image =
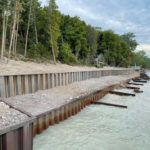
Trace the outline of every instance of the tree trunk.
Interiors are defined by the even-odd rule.
[[[26,37],[25,48],[24,55],[26,58],[27,53],[28,41],[29,30],[30,24],[31,13],[32,7],[32,0],[30,2],[30,7],[28,19],[28,23],[27,28]]]
[[[16,57],[17,45],[18,39],[18,35],[19,23],[19,15],[18,13],[17,20],[16,30],[15,39],[15,46],[14,53]]]
[[[15,11],[14,15],[13,26],[11,36],[9,48],[8,59],[9,61],[10,57],[12,48],[15,37],[15,33],[16,23],[16,5],[15,7]]]
[[[4,46],[4,50],[3,53],[6,51],[6,44],[7,32],[8,20],[8,15],[6,18],[5,31]],[[3,54],[3,55],[4,55],[5,54]]]
[[[34,24],[35,36],[36,44],[38,44],[38,37],[37,28],[36,21],[35,8],[34,9],[34,15],[33,13],[34,17]],[[35,6],[34,5],[34,7],[35,7]]]
[[[16,39],[16,31],[14,31],[14,35],[13,35],[12,53],[14,55],[15,52],[15,39]],[[15,27],[16,28],[16,27]],[[16,29],[15,30],[16,30]]]
[[[2,38],[1,51],[1,58],[2,60],[4,55],[4,51],[5,45],[4,47],[5,43],[5,29],[6,31],[5,26],[6,22],[5,17],[5,12],[4,14],[5,10],[3,13],[3,27]]]
[[[54,51],[53,40],[53,36],[51,26],[50,29],[51,40],[52,52],[54,64],[56,64],[55,49]]]
[[[38,44],[38,37],[36,24],[35,22],[34,29],[35,27],[35,32],[36,44]]]

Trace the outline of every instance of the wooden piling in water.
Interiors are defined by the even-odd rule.
[[[147,81],[143,80],[133,80],[134,82],[147,83]]]
[[[114,104],[110,103],[100,102],[94,102],[91,104],[102,105],[110,106],[122,108],[127,108],[127,106],[123,105]]]
[[[142,93],[144,92],[138,89],[134,89],[134,92],[137,93]]]
[[[122,92],[115,91],[111,91],[108,93],[113,94],[114,94],[122,96],[137,96],[135,94]]]
[[[128,82],[130,83],[127,84],[134,85],[142,85],[143,86],[145,84],[135,83],[131,82],[133,83]]]
[[[126,88],[131,89],[135,89],[139,90],[141,88],[138,87],[126,86]]]

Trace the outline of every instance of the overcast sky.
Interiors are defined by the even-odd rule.
[[[105,30],[110,29],[111,29],[117,33],[121,34],[129,32],[131,32],[135,33],[136,37],[136,39],[140,45],[137,49],[144,49],[150,57],[150,4],[150,0],[56,0],[57,3],[59,7],[59,9],[62,13],[71,15],[72,16],[78,16],[87,23],[94,26],[101,27]],[[45,4],[47,0],[41,0],[43,5],[44,4]]]

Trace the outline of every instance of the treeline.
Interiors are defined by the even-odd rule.
[[[134,53],[134,56],[132,62],[133,66],[136,65],[134,66],[139,66],[143,68],[150,68],[150,59],[146,54],[145,52],[141,50],[141,51]]]
[[[103,31],[99,28],[93,27],[87,24],[78,17],[72,17],[64,15],[59,11],[57,6],[55,0],[50,0],[48,6],[42,7],[38,1],[39,0],[2,0],[0,3],[0,30],[1,60],[5,57],[9,59],[12,57],[16,57],[20,54],[25,58],[45,60],[51,60],[55,63],[58,61],[69,64],[85,64],[90,65],[95,63],[95,59],[98,58],[106,64],[114,66],[128,67],[129,65],[133,64],[134,52],[137,45],[134,34],[132,33],[128,33],[123,35],[119,35],[110,30],[106,31]]]

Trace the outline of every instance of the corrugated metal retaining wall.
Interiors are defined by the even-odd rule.
[[[21,95],[31,93],[33,93],[39,90],[43,90],[52,88],[58,86],[63,86],[77,81],[81,81],[93,78],[98,78],[103,76],[116,75],[121,75],[130,74],[134,72],[134,70],[132,69],[124,69],[120,70],[106,70],[90,71],[72,72],[54,73],[40,74],[36,74],[18,75],[0,76],[0,97],[3,98],[12,97],[17,95]]]
[[[32,119],[25,122],[15,126],[9,128],[4,130],[0,131],[0,150],[33,150],[33,120]]]
[[[4,130],[0,131],[0,150],[33,150],[33,137],[37,134],[39,134],[44,130],[50,125],[52,125],[64,120],[71,116],[76,114],[81,111],[81,110],[92,102],[98,100],[108,93],[108,91],[112,90],[114,88],[120,85],[114,85],[107,88],[79,98],[67,104],[56,109],[52,110],[49,111],[39,115],[40,116],[36,116],[35,115],[36,119],[30,119],[27,121],[15,126],[8,128]],[[102,76],[115,75],[122,75],[134,73],[134,70],[129,69],[123,70],[114,70],[96,71],[74,72],[58,73],[46,74],[24,75],[2,76],[0,76],[0,96],[3,97],[7,97],[24,94],[31,93],[32,93],[38,90],[42,90],[52,88],[58,86],[65,85],[78,81],[80,81],[92,78],[98,78]],[[27,113],[23,112],[27,115],[29,114]]]
[[[46,129],[51,125],[57,124],[58,123],[76,114],[82,110],[84,108],[91,103],[91,102],[96,101],[101,98],[118,85],[115,85],[111,86],[102,90],[91,93],[91,94],[80,97],[71,102],[60,107],[56,109],[54,109],[39,115],[35,117],[29,117],[32,118],[27,121],[22,123],[15,126],[11,126],[11,127],[0,131],[0,150],[33,150],[33,139],[36,134],[38,134],[42,133],[42,131]],[[24,114],[28,115],[28,113],[24,112]],[[11,104],[10,107],[12,107]]]
[[[93,102],[94,102],[100,99],[105,96],[108,92],[116,87],[121,86],[119,85],[114,85],[109,87],[108,87],[102,90],[91,93],[93,94],[86,95],[82,97],[80,97],[71,102],[60,107],[44,113],[37,116],[36,117],[37,119],[35,120],[33,128],[33,132],[34,136],[41,133],[51,125],[53,125],[65,120],[71,116],[72,116],[78,113],[84,108],[89,105]]]

